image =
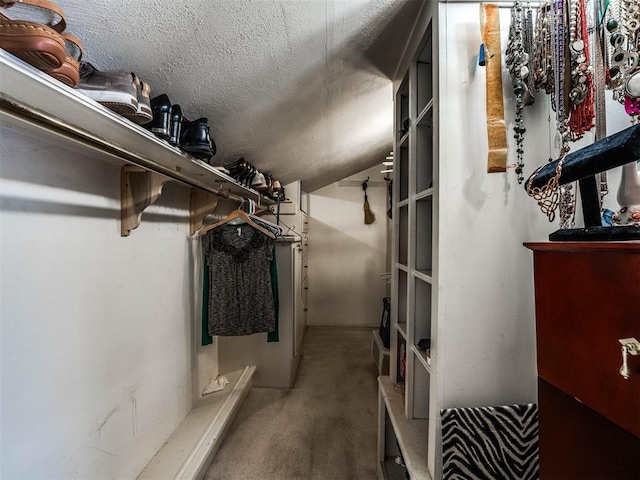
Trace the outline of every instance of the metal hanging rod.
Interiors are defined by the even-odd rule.
[[[476,1],[470,0],[451,0],[443,3],[450,4],[465,4],[470,3],[477,4],[481,3]],[[512,8],[515,4],[512,2],[508,2],[486,2],[493,4],[498,5],[499,8]],[[531,2],[522,1],[523,6],[538,7],[541,5],[541,1],[529,1]]]

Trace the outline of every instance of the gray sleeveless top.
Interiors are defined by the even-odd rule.
[[[270,269],[270,263],[273,257],[274,241],[248,224],[236,225],[228,224],[212,229],[202,236],[202,245],[208,269],[209,281],[208,306],[208,328],[210,335],[233,336],[248,335],[261,332],[272,332],[275,328],[275,314]]]

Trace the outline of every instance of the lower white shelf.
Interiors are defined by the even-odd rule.
[[[230,383],[223,390],[209,394],[201,398],[140,474],[137,480],[174,479],[197,479],[202,478],[222,443],[229,428],[252,386],[252,378],[256,369],[254,365],[226,375]]]
[[[432,480],[427,468],[428,424],[428,419],[407,419],[404,412],[403,395],[394,389],[394,385],[390,378],[386,376],[378,377],[379,393],[384,400],[385,406],[404,459],[411,480]]]
[[[419,349],[416,345],[412,345],[411,349],[414,353],[419,361],[419,362],[427,371],[427,372],[431,373],[431,361],[430,357],[428,357],[425,351]]]

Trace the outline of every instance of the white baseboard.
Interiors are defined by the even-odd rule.
[[[237,414],[252,385],[251,381],[256,369],[254,365],[226,375],[230,382],[223,390],[202,397],[140,474],[138,480],[178,479],[183,480],[197,480],[203,477],[214,458],[233,420]]]

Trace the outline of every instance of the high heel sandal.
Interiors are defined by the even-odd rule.
[[[230,172],[230,176],[236,180],[238,180],[238,178],[248,167],[248,162],[242,157],[231,164],[224,165]]]
[[[243,170],[239,173],[236,179],[236,181],[242,185],[244,185],[247,177],[249,176],[252,168],[251,164],[247,163]]]

